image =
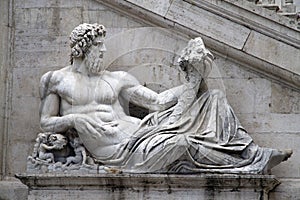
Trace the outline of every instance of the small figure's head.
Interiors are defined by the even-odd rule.
[[[43,133],[39,133],[36,139],[36,142],[42,143],[46,143],[48,138],[47,135],[48,134]]]
[[[192,39],[188,42],[187,48],[186,46],[182,51],[181,55],[178,60],[180,66],[183,71],[187,71],[189,67],[193,67],[194,68],[198,71],[203,78],[206,78],[210,72],[212,68],[212,64],[214,57],[211,52],[207,49],[206,49],[204,44],[201,38],[197,37],[198,38]]]
[[[50,135],[48,140],[50,145],[53,146],[57,147],[54,149],[63,149],[67,143],[67,139],[66,137],[62,135],[57,133],[54,133]]]
[[[73,142],[71,142],[72,147],[77,148],[75,147],[79,147],[82,143],[79,137],[77,137],[73,139]]]
[[[57,138],[56,134],[52,134],[51,136],[50,134],[49,141],[52,145],[56,140],[57,142]]]
[[[85,23],[78,26],[71,32],[70,36],[71,58],[71,64],[73,64],[73,59],[80,58],[84,59],[85,63],[90,71],[93,73],[98,73],[103,70],[103,56],[106,49],[104,42],[104,38],[106,34],[106,30],[103,25],[95,24],[89,24]]]

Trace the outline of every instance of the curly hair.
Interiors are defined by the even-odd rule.
[[[72,65],[73,63],[73,58],[83,57],[84,55],[92,44],[96,37],[105,37],[106,33],[106,28],[102,25],[96,24],[98,23],[92,24],[83,23],[78,26],[71,32],[70,37],[70,44],[71,50],[70,61]]]

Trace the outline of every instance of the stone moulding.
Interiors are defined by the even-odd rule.
[[[27,185],[29,189],[29,199],[42,199],[45,194],[50,197],[61,198],[66,194],[70,198],[77,199],[80,194],[80,199],[89,199],[98,198],[100,194],[104,199],[152,199],[158,197],[162,199],[186,199],[252,199],[268,199],[268,193],[280,183],[274,175],[245,175],[223,174],[178,175],[170,174],[108,174],[86,175],[50,174],[17,174],[16,177],[20,179],[23,183]]]
[[[282,56],[279,61],[293,60],[298,59],[293,55],[297,55],[299,51],[299,30],[289,24],[289,18],[281,16],[269,10],[251,4],[251,2],[230,0],[218,1],[209,0],[203,1],[182,1],[178,0],[170,1],[161,1],[166,4],[163,10],[156,8],[155,4],[148,4],[143,1],[135,0],[102,0],[101,3],[125,15],[133,17],[138,16],[140,20],[149,25],[167,28],[180,34],[187,35],[191,37],[201,36],[204,40],[207,46],[217,53],[233,60],[250,69],[260,73],[270,78],[288,85],[298,90],[300,81],[299,70],[294,64],[287,64],[273,61],[280,57],[271,55],[267,56],[263,55],[264,50],[258,52],[257,49],[253,51],[248,48],[247,44],[253,44],[251,39],[255,34],[264,37],[261,41],[269,40],[273,42],[276,47],[282,49],[280,53]],[[201,24],[203,20],[197,20],[193,23],[190,23],[196,15],[189,19],[190,14],[182,14],[189,13],[193,7],[197,15],[201,11],[207,12],[217,19],[222,21],[223,25],[227,20],[234,26],[241,27],[235,30],[244,29],[248,32],[248,36],[243,39],[238,30],[234,40],[227,39],[231,37],[224,37],[223,33],[227,33],[228,26],[225,30],[221,27],[220,31],[208,31],[209,35],[204,31],[202,27],[207,27],[211,24],[216,24],[213,22]],[[242,39],[238,46],[233,45],[237,38]],[[172,7],[174,12],[181,9],[182,13],[172,14]],[[283,50],[281,46],[285,46],[288,50]],[[256,37],[256,42],[260,39]],[[285,56],[291,56],[289,59]],[[157,1],[151,1],[152,3]]]

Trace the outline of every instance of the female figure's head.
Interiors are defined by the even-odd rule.
[[[206,49],[202,40],[200,37],[196,37],[198,38],[192,39],[188,42],[187,48],[186,46],[182,51],[180,58],[178,60],[179,64],[181,68],[184,72],[192,71],[196,70],[200,75],[202,78],[206,78],[210,72],[212,68],[212,64],[214,57],[208,49]]]

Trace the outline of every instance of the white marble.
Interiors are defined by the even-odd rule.
[[[175,87],[168,88],[158,93],[140,84],[138,80],[128,72],[120,71],[111,72],[106,70],[106,66],[104,61],[106,50],[105,41],[106,29],[103,25],[95,24],[81,24],[72,31],[70,36],[71,58],[71,65],[59,70],[47,72],[41,79],[40,93],[41,97],[41,129],[49,133],[40,133],[37,138],[33,154],[28,159],[28,165],[29,171],[61,171],[67,171],[70,166],[74,166],[96,169],[98,164],[104,165],[107,169],[133,173],[190,173],[209,172],[259,174],[270,173],[271,168],[290,157],[293,152],[258,147],[244,129],[237,118],[222,92],[217,90],[207,90],[204,83],[212,69],[214,56],[205,46],[200,37],[190,40],[179,56],[177,70],[184,78],[181,84]],[[135,111],[139,118],[131,114],[130,103],[151,111],[143,117],[137,108]],[[88,155],[94,161],[86,163]],[[53,141],[59,141],[60,146],[55,145]],[[59,148],[59,152],[51,151]],[[65,145],[69,142],[70,146]]]
[[[299,178],[298,149],[297,145],[299,128],[299,110],[297,106],[299,91],[299,75],[293,72],[293,66],[278,66],[246,53],[235,50],[228,44],[224,44],[206,36],[199,29],[195,30],[187,23],[177,23],[163,16],[146,9],[143,5],[135,6],[134,0],[127,4],[122,0],[113,1],[109,0],[65,0],[61,1],[53,0],[15,0],[10,2],[1,1],[0,9],[2,14],[1,20],[0,52],[1,56],[0,73],[1,82],[0,87],[1,98],[0,127],[0,141],[3,148],[0,148],[0,158],[3,164],[0,166],[3,178],[11,178],[14,174],[26,170],[26,157],[32,153],[35,138],[39,130],[39,107],[38,80],[46,71],[59,69],[69,64],[69,52],[67,39],[71,30],[80,23],[85,22],[91,23],[100,22],[108,26],[108,37],[132,28],[153,26],[168,27],[171,33],[165,37],[162,31],[154,35],[155,42],[159,43],[163,40],[171,38],[165,45],[172,45],[176,41],[181,44],[174,48],[180,51],[185,45],[187,40],[177,38],[180,34],[188,38],[201,35],[207,45],[215,54],[217,58],[217,67],[221,68],[219,78],[221,82],[228,78],[228,85],[225,89],[230,103],[244,126],[259,145],[283,149],[288,148],[293,148],[295,153],[289,161],[280,165],[273,170],[273,174],[282,178],[293,177],[295,185],[290,185],[281,190],[278,198],[298,196],[292,192],[287,187],[294,187],[297,192]],[[279,41],[289,45],[299,46],[300,33],[294,30],[298,23],[292,24],[290,19],[245,1],[227,0],[222,1],[210,0],[200,1],[203,9]],[[252,109],[253,98],[247,99],[245,95],[250,94],[255,94],[255,90],[261,94],[260,99],[265,101],[260,105],[254,105],[264,110]],[[169,85],[163,89],[173,86],[169,80],[169,71],[161,67],[157,67],[155,73],[159,74],[159,69],[164,69],[163,76],[154,75],[162,82],[165,78]],[[118,59],[118,70],[125,70],[130,56],[126,60]],[[259,78],[263,80],[248,84],[250,91],[241,91],[242,87],[246,89],[247,79]],[[145,54],[140,57],[132,56],[141,62],[151,60],[151,56]],[[268,81],[272,82],[271,106],[269,112],[266,106],[270,102],[269,95],[270,90]],[[136,35],[137,39],[141,38],[146,40],[150,36],[145,30],[145,34]],[[239,101],[237,92],[241,92],[241,98],[251,105],[246,105]],[[117,43],[107,50],[117,49],[121,43]],[[189,5],[193,6],[199,1],[186,1]],[[171,60],[170,53],[166,57],[164,64]],[[266,89],[267,95],[260,93],[261,87]],[[141,71],[136,70],[137,72],[134,76],[139,79]],[[123,45],[129,45],[125,48],[130,49],[131,45],[122,41]],[[178,16],[182,18],[188,17],[188,11],[184,15]],[[157,86],[146,85],[156,90]],[[279,86],[272,87],[274,81]],[[261,134],[263,130],[263,137],[255,137]],[[261,113],[259,115],[255,113],[251,114],[252,111]],[[243,116],[238,113],[248,112]],[[58,13],[60,18],[54,18]],[[55,20],[62,20],[57,24]],[[135,60],[131,60],[133,65]],[[57,12],[61,8],[61,12]],[[211,23],[215,23],[212,19]]]

